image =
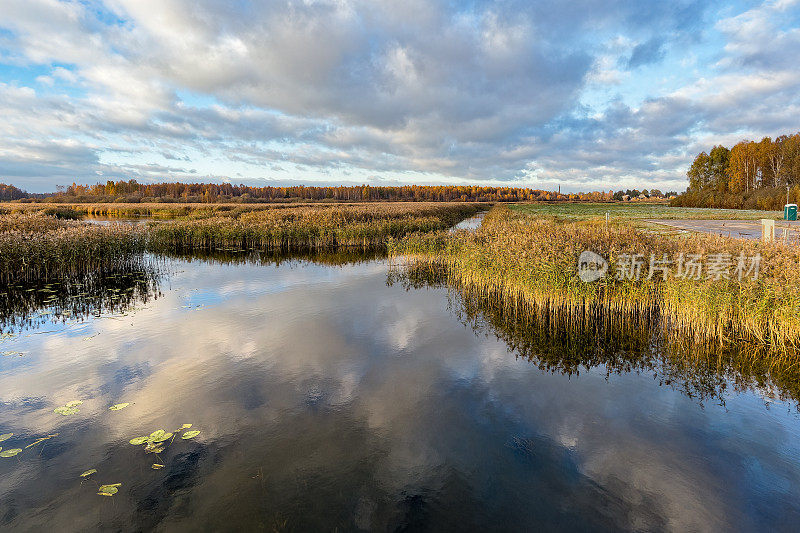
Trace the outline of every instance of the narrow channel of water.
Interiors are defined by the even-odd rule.
[[[1,444],[3,450],[24,449],[16,456],[0,459],[0,529],[5,531],[170,530],[577,530],[792,530],[800,517],[800,420],[795,399],[770,392],[774,384],[739,389],[730,375],[717,375],[713,395],[692,394],[658,365],[613,365],[567,343],[577,335],[519,336],[513,323],[436,285],[396,283],[386,259],[326,256],[317,261],[231,255],[216,257],[153,258],[155,270],[78,286],[36,287],[25,307],[8,304],[0,351],[0,434],[15,433]],[[128,441],[161,429],[171,432],[190,422],[199,435],[188,440],[178,437],[155,456]],[[122,483],[112,497],[97,495],[99,485]],[[72,401],[83,401],[72,415],[53,412]],[[568,366],[540,364],[560,355],[571,358]],[[623,342],[607,351],[624,356],[632,344]],[[647,357],[647,342],[631,341]],[[99,294],[94,305],[79,306]],[[593,333],[588,344],[604,337]],[[131,404],[113,412],[109,406]]]

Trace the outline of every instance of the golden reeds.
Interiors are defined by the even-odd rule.
[[[733,240],[711,235],[661,235],[636,228],[627,221],[606,224],[601,220],[566,221],[515,213],[504,207],[496,207],[485,217],[482,227],[473,234],[415,236],[390,243],[390,253],[407,256],[414,264],[435,265],[444,271],[450,284],[506,303],[514,314],[549,312],[553,309],[562,309],[577,321],[600,308],[623,321],[634,315],[659,315],[666,327],[700,341],[722,344],[751,343],[768,346],[780,357],[792,356],[800,345],[800,251],[778,245]],[[759,279],[695,279],[649,277],[646,269],[639,279],[616,279],[613,273],[594,283],[585,283],[577,275],[577,260],[583,250],[595,251],[613,263],[624,254],[640,254],[644,257],[683,254],[728,254],[732,257],[762,255]]]

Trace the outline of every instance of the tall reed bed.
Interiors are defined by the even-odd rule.
[[[313,206],[233,212],[222,215],[151,224],[149,230],[151,247],[155,250],[210,250],[230,248],[268,251],[287,250],[315,250],[345,247],[368,249],[385,246],[387,239],[400,237],[410,233],[443,230],[477,212],[480,207],[476,204],[365,204],[348,206]]]
[[[473,233],[441,234],[411,237],[390,242],[390,253],[397,255],[407,255],[412,262],[440,268],[451,283],[505,302],[513,313],[546,313],[555,308],[565,309],[574,320],[583,320],[599,308],[610,313],[608,320],[626,320],[633,315],[660,315],[666,327],[700,341],[722,344],[753,343],[771,347],[781,358],[793,354],[800,346],[800,252],[795,249],[764,243],[733,240],[711,235],[662,235],[642,230],[625,221],[608,224],[600,220],[566,221],[511,212],[507,207],[496,207],[486,216],[480,229]],[[584,250],[597,252],[614,264],[625,254],[639,254],[649,259],[650,255],[675,257],[679,254],[728,254],[732,257],[762,255],[759,279],[718,279],[648,278],[647,266],[639,279],[616,280],[613,271],[599,281],[587,284],[577,276],[577,260]]]
[[[135,228],[120,225],[106,226],[91,225],[76,221],[64,220],[39,213],[23,214],[0,215],[0,281],[7,285],[34,282],[136,268],[140,266],[147,241],[145,233]]]

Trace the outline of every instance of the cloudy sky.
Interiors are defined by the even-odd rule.
[[[0,180],[35,192],[53,190],[56,184],[118,179],[320,184],[476,183],[555,188],[571,191],[634,187],[685,188],[685,169],[694,154],[715,144],[800,130],[800,0],[752,2],[580,0],[508,1],[338,0],[254,1],[174,0],[0,0]]]

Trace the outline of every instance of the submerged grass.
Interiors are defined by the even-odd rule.
[[[480,229],[473,233],[439,234],[410,237],[390,242],[391,254],[408,256],[412,263],[438,269],[450,284],[504,303],[513,316],[523,314],[546,315],[559,308],[569,320],[581,321],[602,311],[611,320],[627,321],[632,316],[659,316],[665,327],[699,343],[723,345],[749,344],[768,347],[775,359],[793,356],[800,345],[800,272],[800,250],[775,244],[734,240],[712,235],[657,234],[635,227],[625,220],[614,220],[609,224],[597,219],[567,220],[515,212],[504,206],[495,208],[487,214]],[[761,269],[758,279],[694,279],[646,277],[650,255],[676,257],[679,253],[703,255],[728,254],[732,257],[761,255]],[[594,283],[585,283],[577,275],[577,259],[585,249],[599,253],[613,265],[623,254],[640,254],[646,259],[642,277],[637,280],[616,280],[614,273]]]

